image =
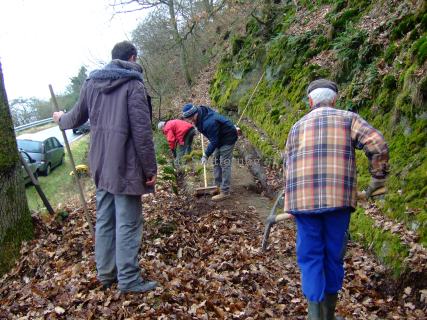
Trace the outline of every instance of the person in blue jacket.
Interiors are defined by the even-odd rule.
[[[231,169],[233,150],[238,137],[237,129],[231,120],[221,115],[209,107],[203,106],[196,106],[192,104],[185,104],[182,111],[182,115],[185,120],[195,125],[199,132],[203,134],[209,141],[209,144],[204,152],[201,160],[202,164],[206,164],[209,157],[213,154],[214,173],[215,183],[220,193],[211,198],[215,201],[222,201],[230,196]]]

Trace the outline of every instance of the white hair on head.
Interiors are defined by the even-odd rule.
[[[164,129],[162,128],[165,126],[165,122],[164,121],[160,121],[158,124],[158,130]]]
[[[318,88],[310,92],[308,96],[312,99],[313,103],[313,105],[315,105],[319,103],[327,103],[332,104],[336,98],[337,97],[337,93],[333,90],[328,88]]]

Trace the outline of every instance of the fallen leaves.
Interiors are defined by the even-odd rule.
[[[0,284],[0,318],[10,319],[22,317],[56,319],[69,317],[91,319],[105,318],[160,319],[281,319],[285,318],[304,319],[306,315],[306,304],[300,290],[300,275],[295,262],[295,231],[292,222],[274,226],[271,235],[271,245],[266,253],[261,252],[260,247],[263,225],[254,210],[241,211],[225,210],[212,203],[206,204],[206,199],[195,200],[163,190],[154,196],[144,197],[145,221],[144,239],[140,259],[144,277],[156,280],[161,284],[161,288],[147,294],[128,295],[120,294],[115,288],[103,290],[97,281],[91,239],[81,211],[74,212],[62,223],[52,220],[45,224],[39,238],[23,245],[22,258],[13,270],[2,278]],[[427,291],[414,292],[414,288],[408,286],[401,294],[380,292],[386,279],[386,271],[359,247],[352,243],[346,261],[347,274],[338,310],[350,319],[410,319],[421,318],[426,315],[426,309],[419,306],[427,300]],[[91,211],[94,216],[94,198],[90,202]],[[418,303],[409,298],[419,294]]]

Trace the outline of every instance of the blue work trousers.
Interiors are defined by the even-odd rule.
[[[297,261],[301,271],[302,285],[302,290],[306,298],[312,302],[322,302],[326,294],[336,294],[342,287],[344,277],[343,254],[347,240],[347,234],[350,218],[350,209],[338,209],[327,212],[312,214],[301,213],[295,215],[297,226]]]
[[[143,283],[138,260],[138,256],[142,235],[143,222],[141,196],[127,195],[115,195],[103,190],[98,189],[96,193],[97,210],[96,219],[95,246],[95,255],[98,279],[105,285],[109,285],[117,280],[119,289],[125,291],[140,291]]]

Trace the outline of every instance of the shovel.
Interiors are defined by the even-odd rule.
[[[197,188],[196,191],[196,196],[208,195],[212,195],[214,193],[218,190],[217,186],[207,186],[207,179],[206,164],[203,164],[204,183],[204,187]],[[204,151],[204,143],[203,136],[204,135],[200,134],[201,137],[202,151]]]
[[[386,187],[381,187],[372,192],[370,197],[373,199],[379,199],[384,198],[385,195],[387,191]],[[366,196],[366,191],[360,191],[362,192],[357,192],[357,199],[362,201],[366,201],[368,200]]]
[[[288,219],[293,218],[293,215],[288,213],[276,214],[277,210],[278,207],[283,208],[284,204],[284,190],[280,191],[270,212],[270,215],[267,217],[265,229],[262,242],[262,250],[265,251],[267,247],[268,243],[268,240],[272,226],[277,223],[284,220]]]

